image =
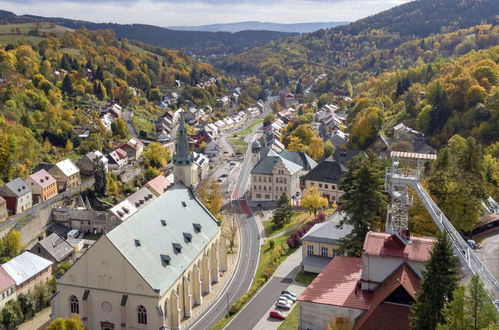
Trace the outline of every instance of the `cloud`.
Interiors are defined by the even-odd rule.
[[[245,21],[261,21],[287,23],[326,21],[352,21],[409,1],[405,0],[135,0],[57,0],[53,1],[35,0],[8,0],[0,2],[0,9],[12,11],[18,14],[28,14],[52,17],[61,17],[98,22],[137,23],[151,24],[160,26],[183,25],[196,25]]]

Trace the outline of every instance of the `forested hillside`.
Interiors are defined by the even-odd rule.
[[[285,37],[296,35],[296,33],[291,33],[271,31],[242,31],[234,33],[224,32],[179,31],[151,25],[137,24],[96,23],[85,21],[68,19],[57,17],[44,17],[29,15],[18,16],[12,13],[4,11],[0,11],[0,23],[4,24],[36,22],[51,22],[69,28],[76,29],[84,27],[90,30],[96,30],[109,29],[115,32],[117,38],[126,38],[130,40],[135,40],[159,47],[181,50],[190,54],[205,55],[232,53],[241,52],[251,47],[261,46],[270,41]]]
[[[255,74],[261,77],[266,85],[272,88],[303,76],[326,72],[350,65],[354,62],[367,57],[367,70],[371,70],[377,60],[376,56],[381,56],[380,62],[391,57],[393,50],[413,40],[421,40],[436,33],[447,33],[481,24],[491,29],[489,24],[496,25],[499,12],[499,2],[492,0],[469,0],[465,1],[447,0],[420,0],[402,5],[347,25],[272,42],[264,46],[251,49],[245,53],[228,57],[220,64],[227,72],[237,74]],[[476,46],[482,47],[482,42],[494,45],[494,40],[479,40]],[[422,44],[423,51],[432,50],[433,45]],[[400,68],[404,67],[404,58],[399,63]],[[453,41],[444,47],[453,47]]]
[[[111,99],[124,107],[128,106],[135,113],[134,120],[141,120],[150,124],[161,111],[156,105],[165,91],[178,91],[181,95],[181,101],[187,99],[204,105],[215,104],[215,98],[225,93],[230,80],[216,74],[210,65],[196,62],[177,51],[152,48],[153,53],[129,44],[124,40],[118,41],[112,31],[89,31],[84,29],[73,32],[67,32],[59,37],[48,36],[36,45],[24,44],[8,44],[0,48],[0,181],[26,175],[40,161],[52,161],[64,155],[72,156],[76,152],[83,153],[94,149],[103,150],[110,142],[125,138],[128,133],[124,120],[119,120],[111,132],[104,127],[100,119],[100,108],[105,107]],[[195,87],[199,83],[205,81],[215,76],[218,82],[202,87]],[[77,129],[90,130],[90,136],[84,139],[78,138]]]

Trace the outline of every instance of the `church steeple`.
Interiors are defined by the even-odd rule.
[[[192,156],[189,151],[187,133],[185,125],[184,113],[185,112],[181,111],[177,136],[177,141],[176,145],[175,154],[173,160],[174,165],[190,165],[192,162]]]
[[[197,183],[197,176],[198,178],[197,168],[196,164],[194,164],[192,155],[189,150],[188,140],[187,133],[185,125],[184,113],[180,111],[180,117],[178,130],[177,137],[177,142],[175,148],[175,155],[173,156],[174,174],[174,183],[180,183],[186,186],[195,186]]]

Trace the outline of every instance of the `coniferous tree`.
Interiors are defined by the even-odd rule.
[[[411,310],[412,314],[411,323],[411,329],[416,330],[420,330],[435,329],[438,323],[445,323],[445,319],[443,313],[443,308],[448,301],[452,300],[454,290],[458,287],[459,273],[459,259],[455,257],[449,240],[446,234],[440,233],[430,253],[430,257],[425,263],[425,268],[421,285],[421,291],[418,296],[417,302],[412,305]]]
[[[64,77],[61,88],[62,92],[67,96],[71,96],[73,93],[73,88],[70,75],[69,76],[69,73],[64,76]]]
[[[345,192],[341,199],[346,217],[340,222],[339,227],[348,224],[353,226],[351,233],[346,236],[342,241],[341,249],[348,254],[356,256],[361,256],[363,244],[367,232],[376,228],[376,222],[382,218],[387,204],[387,196],[384,191],[384,174],[381,162],[373,155],[369,155],[369,157],[358,156],[351,160],[348,165],[348,171],[340,184],[340,189]]]
[[[95,72],[94,77],[96,79],[102,81],[104,80],[104,74],[102,69],[101,66],[98,66]]]
[[[107,178],[105,170],[104,165],[102,162],[97,160],[94,164],[94,191],[97,196],[100,197],[104,196],[106,191],[107,185]]]
[[[287,222],[291,219],[292,214],[292,210],[290,204],[290,202],[285,193],[283,193],[278,201],[277,206],[277,207],[274,212],[273,217],[273,222],[276,226],[280,226]]]

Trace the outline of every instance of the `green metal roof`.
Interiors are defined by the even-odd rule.
[[[171,287],[220,230],[220,224],[199,201],[193,197],[191,191],[181,184],[177,184],[106,235],[120,252],[154,290],[158,290],[161,296]],[[200,231],[196,230],[197,224],[200,224]],[[164,257],[169,256],[169,265],[165,262],[168,258]],[[177,244],[181,245],[180,253]]]

